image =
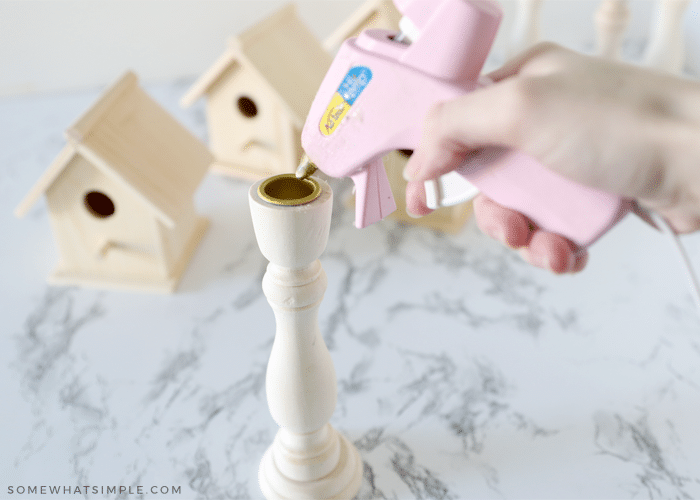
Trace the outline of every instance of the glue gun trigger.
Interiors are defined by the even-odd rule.
[[[434,210],[446,206],[451,206],[470,201],[480,193],[479,189],[458,173],[453,171],[436,179],[425,181],[424,186],[427,207]]]
[[[355,187],[355,224],[357,228],[362,228],[379,221],[397,209],[387,175],[380,157],[371,161],[361,169],[351,176]]]

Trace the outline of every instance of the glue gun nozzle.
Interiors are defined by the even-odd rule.
[[[297,179],[303,179],[307,178],[313,174],[317,169],[316,165],[311,162],[308,156],[304,155],[297,169],[295,174]]]

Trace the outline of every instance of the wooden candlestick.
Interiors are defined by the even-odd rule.
[[[326,247],[332,210],[332,190],[324,180],[313,178],[299,180],[292,174],[284,174],[257,182],[250,189],[249,198],[255,234],[261,251],[270,262],[263,280],[263,290],[275,314],[276,334],[267,369],[266,386],[268,404],[272,417],[281,428],[261,461],[259,472],[260,488],[267,499],[350,499],[358,492],[362,476],[362,462],[355,447],[328,423],[335,409],[337,394],[336,378],[333,362],[318,327],[318,309],[327,285],[326,275],[318,259]]]
[[[510,45],[507,54],[511,57],[527,49],[536,43],[539,38],[539,16],[542,0],[518,0],[517,5],[517,10],[512,32]]]
[[[660,70],[675,74],[681,73],[684,64],[683,19],[686,10],[690,2],[689,0],[658,0],[656,20],[644,60],[646,65]]]
[[[612,59],[620,59],[623,39],[629,22],[630,16],[629,8],[627,4],[627,0],[602,0],[595,14],[595,19],[597,38],[597,54],[605,58]]]

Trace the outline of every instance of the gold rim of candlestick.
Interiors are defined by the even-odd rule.
[[[278,205],[289,206],[303,205],[316,199],[321,193],[321,186],[316,180],[310,177],[301,179],[297,178],[293,172],[289,174],[282,174],[265,179],[259,186],[258,191],[260,198],[269,203]]]

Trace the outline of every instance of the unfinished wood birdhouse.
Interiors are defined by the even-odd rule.
[[[331,35],[324,40],[323,47],[330,53],[335,53],[343,42],[347,39],[356,36],[362,31],[369,28],[378,29],[399,30],[399,22],[402,16],[391,0],[367,0],[342,23],[335,29]]]
[[[201,76],[181,99],[181,104],[185,107],[206,96],[206,112],[209,135],[209,145],[214,157],[213,170],[230,176],[254,180],[276,174],[294,172],[302,155],[300,134],[314,96],[331,62],[331,57],[297,15],[293,4],[289,4],[230,41],[227,49],[211,67]]]
[[[60,262],[48,279],[52,283],[170,292],[174,291],[209,222],[195,213],[193,195],[207,171],[212,158],[207,148],[139,87],[136,75],[128,71],[66,132],[67,144],[16,209],[16,215],[23,216],[41,195],[45,194],[50,220],[60,255]]]

